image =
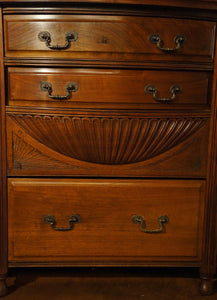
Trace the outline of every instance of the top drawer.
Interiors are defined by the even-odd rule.
[[[180,61],[211,62],[213,59],[215,31],[215,23],[204,21],[160,18],[150,17],[78,15],[4,15],[5,45],[5,55],[8,57],[28,57],[61,58],[117,61],[143,61],[148,60],[155,61]]]

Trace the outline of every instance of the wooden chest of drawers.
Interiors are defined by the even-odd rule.
[[[216,162],[217,158],[216,111],[217,62],[215,58],[217,1],[189,1],[185,4],[180,1],[152,1],[152,8],[149,1],[99,1],[67,2],[58,3],[24,4],[1,1],[1,16],[2,20],[0,56],[1,96],[1,141],[0,272],[0,295],[7,293],[6,279],[9,267],[26,266],[192,266],[200,267],[201,279],[200,292],[205,295],[212,293],[212,284],[216,269]]]

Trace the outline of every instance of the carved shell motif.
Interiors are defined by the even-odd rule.
[[[32,137],[41,143],[54,150],[64,155],[83,161],[102,164],[130,164],[147,160],[164,152],[179,144],[199,129],[207,119],[201,118],[128,118],[118,118],[76,117],[62,116],[18,115],[10,114],[11,118]]]

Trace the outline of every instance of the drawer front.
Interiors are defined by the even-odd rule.
[[[8,68],[8,105],[27,106],[85,108],[108,108],[161,109],[184,108],[188,109],[193,108],[197,109],[201,107],[209,106],[209,86],[211,82],[211,74],[208,72],[186,72],[172,71],[124,70],[76,69],[26,68]]]
[[[5,53],[7,57],[53,57],[77,59],[115,60],[122,61],[130,60],[143,61],[146,59],[153,60],[159,60],[194,61],[212,62],[213,58],[215,29],[215,23],[211,22],[191,20],[173,19],[147,17],[107,16],[67,15],[63,16],[49,15],[4,15],[5,37]],[[159,49],[160,47],[173,50],[167,51]],[[158,36],[159,46],[156,42],[156,33]],[[179,42],[181,34],[183,42]]]
[[[116,262],[120,261],[137,262],[143,262],[151,260],[178,261],[199,261],[201,256],[201,238],[203,222],[203,205],[204,181],[152,180],[78,180],[64,179],[60,180],[40,179],[9,179],[8,184],[9,192],[8,196],[9,206],[9,261],[46,261],[65,260],[77,262],[87,261],[91,263],[98,262],[105,264],[107,260]],[[73,223],[69,222],[71,216]]]
[[[58,176],[62,175],[87,176],[116,176],[133,177],[137,176],[150,177],[178,177],[205,178],[207,171],[207,156],[209,132],[209,114],[178,113],[172,112],[159,116],[159,112],[153,113],[129,114],[117,112],[103,112],[87,113],[74,111],[70,114],[42,114],[41,110],[37,113],[27,113],[14,112],[8,108],[7,119],[7,156],[8,176],[44,176],[53,175]]]

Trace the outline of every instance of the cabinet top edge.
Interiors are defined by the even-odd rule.
[[[32,1],[28,0],[0,0],[0,4],[10,4],[19,5],[23,3],[28,4],[26,3],[31,3],[32,6],[35,3],[43,3],[43,6],[49,3],[61,4],[65,3],[86,4],[105,4],[119,5],[123,4],[130,5],[140,5],[168,7],[179,8],[200,9],[217,10],[217,0],[175,0],[171,1],[167,0],[82,0],[78,1],[72,0],[36,0]]]

